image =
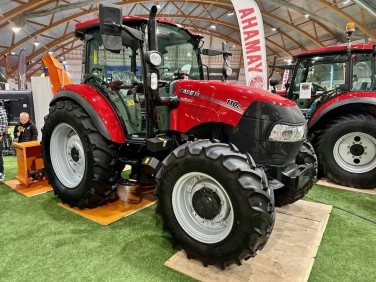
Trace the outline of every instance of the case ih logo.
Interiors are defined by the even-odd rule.
[[[200,93],[196,91],[185,89],[180,89],[180,91],[181,93],[195,97],[199,97],[200,95]]]
[[[231,107],[235,108],[236,109],[241,109],[239,102],[234,100],[228,99],[226,100],[226,104],[230,106]]]

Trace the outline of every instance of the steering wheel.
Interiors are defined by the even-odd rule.
[[[189,74],[185,71],[183,71],[179,69],[180,70],[175,71],[174,74],[175,79],[184,79],[184,77],[187,77],[193,79],[195,78]]]
[[[326,88],[321,86],[320,84],[312,82],[312,94],[315,95],[317,95],[315,94],[319,91],[326,91]]]

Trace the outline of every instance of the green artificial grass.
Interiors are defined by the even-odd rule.
[[[138,212],[105,227],[92,222],[57,205],[58,201],[52,192],[28,198],[19,194],[4,184],[0,184],[0,281],[196,281],[163,265],[175,252],[170,243],[170,236],[162,231],[161,220],[155,213],[155,205]],[[376,275],[374,269],[374,257],[376,242],[376,224],[338,209],[333,209],[310,276],[309,281],[376,281]],[[337,206],[363,216],[372,220],[376,220],[376,196],[317,186],[307,195],[308,200],[315,200]],[[17,170],[15,157],[4,157],[6,179],[14,178]]]
[[[318,185],[307,194],[306,199],[314,200],[334,206],[320,246],[309,280],[311,282],[320,281],[376,281],[375,261],[376,239],[376,196],[367,194],[336,189]]]
[[[172,248],[169,235],[162,231],[160,218],[155,215],[155,205],[127,217],[108,226],[101,226],[69,211],[57,205],[58,201],[52,192],[28,198],[16,192],[4,184],[0,184],[0,281],[196,281],[163,265],[176,251]],[[6,178],[10,179],[16,175],[15,157],[4,157]]]

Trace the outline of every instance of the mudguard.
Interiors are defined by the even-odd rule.
[[[324,116],[335,109],[339,108],[346,105],[354,104],[367,104],[376,106],[376,99],[375,92],[350,92],[345,94],[340,95],[320,105],[318,109],[314,113],[308,122],[308,128],[312,127]]]
[[[115,111],[108,101],[103,96],[90,86],[86,84],[70,84],[72,85],[67,85],[59,91],[51,101],[50,105],[61,99],[68,98],[78,103],[89,115],[100,133],[107,139],[117,143],[125,143],[126,141],[125,133],[121,122],[117,116]]]

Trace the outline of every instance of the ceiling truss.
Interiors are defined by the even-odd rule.
[[[266,44],[269,56],[291,56],[301,51],[344,41],[344,35],[339,21],[345,22],[350,21],[355,23],[359,32],[360,36],[376,42],[376,17],[374,11],[361,0],[355,0],[345,7],[342,1],[320,0],[255,0],[259,5],[264,22]],[[5,66],[5,62],[9,64],[7,68],[7,75],[13,77],[17,71],[17,65],[10,62],[12,52],[28,45],[27,56],[29,71],[28,76],[35,74],[41,67],[41,56],[52,49],[59,57],[82,47],[81,42],[75,39],[71,29],[72,23],[85,16],[96,13],[98,0],[89,1],[85,0],[36,0],[22,1],[10,0],[14,7],[5,11],[0,18],[0,31],[8,30],[19,22],[22,17],[26,18],[25,23],[33,25],[36,30],[32,32],[23,31],[21,36],[12,35],[7,41],[0,44],[0,65]],[[230,43],[240,46],[239,28],[235,17],[230,21],[227,14],[234,11],[230,0],[196,0],[160,1],[122,0],[115,3],[124,7],[129,14],[136,14],[143,17],[147,17],[149,8],[152,3],[160,2],[160,7],[159,15],[172,21],[176,21],[188,27],[194,32],[217,37]],[[51,10],[50,18],[41,20],[38,17],[38,13],[45,12],[48,6]],[[35,39],[43,39],[45,43],[38,47],[30,46]],[[66,12],[71,5],[73,12],[61,18],[62,6]],[[55,29],[61,30],[59,38],[51,35]],[[328,11],[336,16],[330,19],[324,15]],[[215,31],[210,27],[216,26]]]

